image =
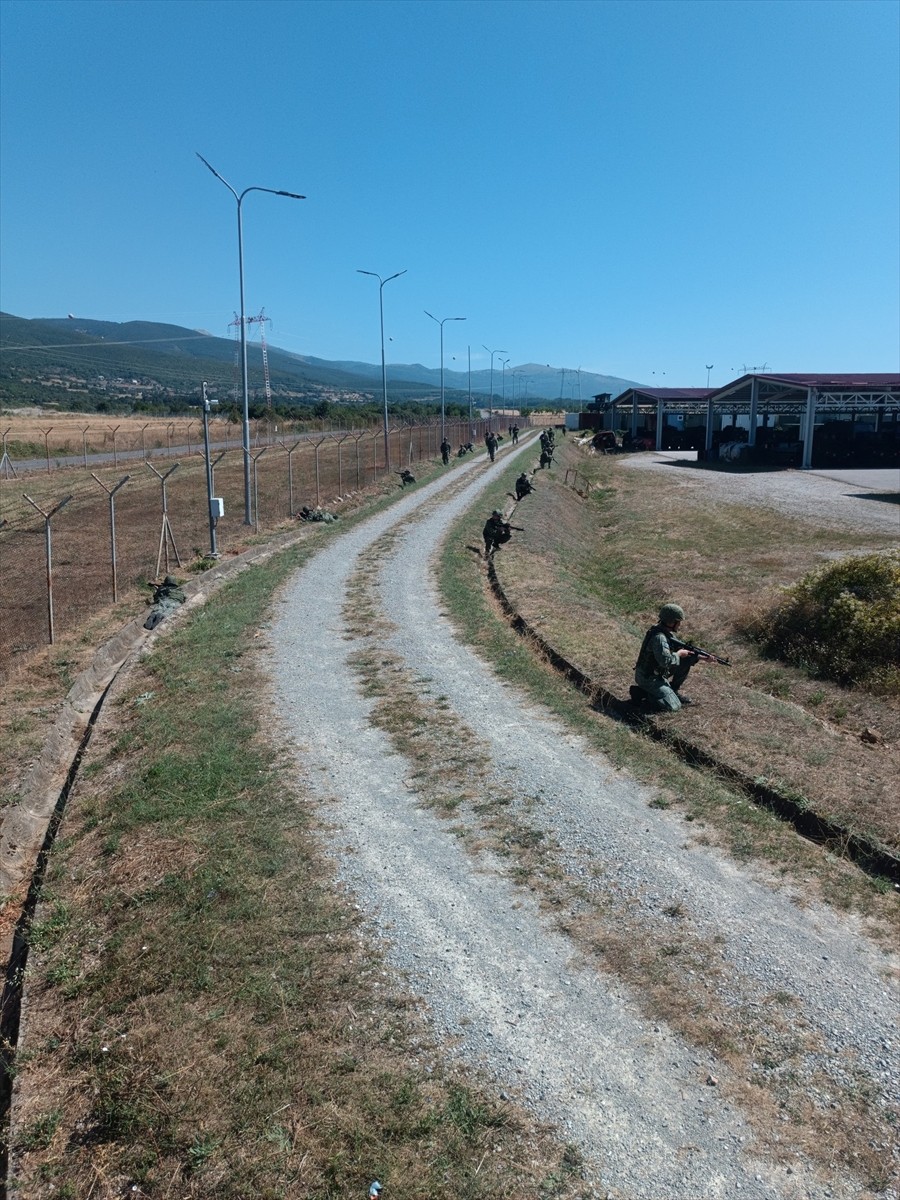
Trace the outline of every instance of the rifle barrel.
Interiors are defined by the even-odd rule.
[[[721,657],[711,652],[705,650],[691,643],[685,642],[670,635],[669,640],[670,646],[673,651],[681,649],[685,649],[704,658],[711,660],[720,665],[731,666],[730,660]]]

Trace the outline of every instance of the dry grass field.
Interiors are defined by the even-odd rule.
[[[137,415],[117,416],[55,412],[38,413],[33,410],[13,410],[0,415],[0,428],[13,466],[17,460],[50,457],[51,463],[60,457],[137,452],[152,455],[169,452],[170,448],[184,446],[192,453],[202,448],[202,418],[174,417],[170,419],[142,417]],[[210,419],[210,439],[240,447],[240,426],[221,418]],[[261,433],[265,430],[265,422],[259,422]]]

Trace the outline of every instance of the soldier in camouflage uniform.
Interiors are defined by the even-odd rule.
[[[632,701],[652,711],[678,711],[682,706],[693,703],[688,697],[679,694],[692,666],[698,661],[698,656],[687,649],[672,650],[668,636],[675,636],[684,618],[683,610],[676,604],[668,603],[661,607],[657,623],[645,635],[635,668],[635,685],[630,688]]]
[[[166,617],[175,611],[185,602],[186,598],[185,592],[173,576],[167,575],[161,584],[153,584],[152,608],[144,624],[145,629],[152,630]]]
[[[521,501],[527,495],[536,490],[526,472],[522,472],[517,478],[515,482],[516,496],[517,501]]]
[[[496,549],[510,540],[511,536],[511,527],[509,523],[504,521],[501,511],[494,509],[483,527],[483,536],[485,547],[485,556],[490,557]]]

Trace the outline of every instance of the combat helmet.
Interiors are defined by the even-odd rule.
[[[671,625],[684,620],[684,614],[683,610],[679,605],[672,603],[666,603],[659,609],[658,619],[661,624],[667,625]]]

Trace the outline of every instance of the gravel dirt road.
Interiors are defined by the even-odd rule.
[[[518,884],[510,867],[423,803],[417,774],[375,720],[354,657],[365,639],[346,614],[361,563],[387,632],[378,642],[387,660],[413,672],[423,697],[477,738],[490,763],[476,778],[485,796],[507,796],[509,807],[552,845],[560,871],[572,883],[573,911],[603,893],[606,918],[637,936],[658,937],[674,912],[695,943],[715,946],[716,970],[707,978],[710,1000],[737,1021],[783,1017],[777,997],[790,997],[790,1036],[803,1042],[790,1061],[814,1104],[834,1104],[835,1087],[862,1079],[883,1097],[900,1076],[895,960],[861,936],[855,923],[826,909],[798,906],[790,892],[701,844],[681,817],[648,806],[653,793],[619,773],[525,694],[506,684],[454,637],[432,577],[434,551],[453,519],[475,503],[491,476],[481,459],[470,460],[382,513],[332,539],[288,585],[275,609],[262,656],[273,683],[277,723],[287,731],[300,772],[319,801],[339,874],[385,944],[390,965],[423,1001],[441,1044],[490,1078],[501,1097],[522,1101],[582,1152],[589,1194],[625,1200],[850,1200],[863,1194],[863,1181],[762,1140],[723,1063],[651,1015],[621,979],[585,957],[531,890]],[[838,503],[841,482],[815,479]],[[890,1178],[892,1147],[884,1145],[884,1180]],[[531,451],[527,445],[505,453],[500,462]]]

